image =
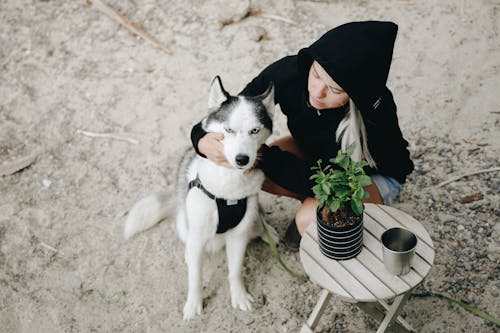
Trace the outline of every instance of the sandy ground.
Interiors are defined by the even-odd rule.
[[[209,83],[218,74],[229,91],[235,93],[266,65],[311,43],[329,28],[348,21],[369,19],[392,20],[400,25],[389,84],[395,95],[402,131],[411,143],[416,169],[394,206],[416,217],[428,228],[437,249],[435,265],[418,291],[436,291],[461,299],[499,318],[500,269],[499,178],[496,172],[464,178],[439,189],[435,185],[453,175],[499,166],[500,4],[496,1],[316,1],[264,0],[251,2],[255,8],[296,21],[296,25],[255,16],[220,30],[218,22],[239,12],[245,5],[237,1],[108,1],[172,50],[170,56],[148,44],[82,1],[0,1],[0,165],[40,149],[44,150],[34,164],[18,173],[0,177],[0,332],[297,332],[317,300],[319,288],[310,282],[300,284],[280,267],[266,244],[257,239],[248,246],[243,277],[255,301],[252,312],[231,309],[228,289],[226,260],[223,253],[207,258],[204,277],[204,314],[186,323],[181,318],[187,287],[182,243],[176,238],[170,219],[125,243],[121,237],[125,212],[142,196],[170,188],[180,151],[189,144],[189,130],[205,113]],[[495,332],[495,327],[454,305],[434,297],[412,297],[402,312],[419,332]],[[319,326],[318,332],[374,332],[378,324],[347,303],[329,306]],[[298,203],[264,194],[261,199],[271,222],[282,235]],[[77,129],[103,133],[114,133],[140,140],[138,144],[102,138],[91,138],[77,133]],[[283,258],[295,271],[302,271],[298,254],[282,251]],[[481,192],[483,199],[467,204],[460,203],[460,197]],[[283,117],[277,117],[277,137],[286,134]]]

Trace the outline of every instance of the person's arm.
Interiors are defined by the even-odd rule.
[[[367,175],[380,174],[391,177],[402,183],[406,182],[406,177],[413,171],[414,165],[410,157],[410,154],[407,148],[408,142],[404,139],[399,130],[392,133],[385,133],[384,138],[378,138],[369,143],[370,149],[376,152],[376,154],[372,154],[377,164],[377,168],[366,167],[364,168]]]
[[[312,162],[303,160],[291,153],[283,150],[276,146],[269,147],[263,144],[261,152],[262,156],[257,166],[257,168],[261,169],[269,179],[288,190],[309,197],[315,197],[312,188],[315,184],[314,180],[309,179],[313,173],[310,167],[317,166],[316,162]]]
[[[368,145],[371,153],[377,164],[377,168],[365,167],[365,172],[369,175],[377,173],[395,178],[399,183],[404,183],[408,174],[412,172],[414,168],[408,148],[408,143],[404,138],[400,129],[397,114],[397,109],[391,93],[387,88],[383,103],[380,108],[369,115],[366,115],[366,125],[368,140]]]
[[[202,157],[207,158],[207,156],[201,152],[200,151],[198,146],[200,140],[208,133],[203,129],[202,124],[202,122],[197,123],[199,124],[194,125],[191,131],[191,139],[194,150],[195,149],[196,153]]]

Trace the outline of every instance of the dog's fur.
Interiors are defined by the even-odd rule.
[[[188,268],[188,293],[183,315],[186,320],[202,312],[202,259],[204,250],[212,252],[219,250],[225,245],[227,254],[231,300],[232,306],[246,311],[251,308],[252,297],[245,289],[241,275],[242,265],[247,244],[249,240],[262,234],[263,230],[259,213],[258,193],[264,180],[264,173],[258,169],[252,169],[257,157],[257,151],[270,135],[272,130],[272,115],[274,111],[274,90],[272,83],[264,94],[255,97],[231,96],[224,89],[218,76],[211,84],[209,103],[209,113],[201,123],[205,131],[224,133],[223,145],[226,158],[233,168],[223,167],[197,155],[192,147],[186,152],[179,166],[177,176],[177,210],[176,227],[181,240],[186,243],[185,258]],[[125,226],[125,238],[154,225],[169,214],[168,195],[154,195],[139,201],[130,211]],[[188,185],[197,175],[205,188],[218,198],[238,200],[247,197],[246,211],[242,220],[237,226],[221,234],[216,233],[219,218],[216,203],[197,187],[188,189]],[[276,239],[276,232],[266,225]]]

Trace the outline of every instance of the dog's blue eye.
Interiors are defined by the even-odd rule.
[[[234,133],[234,130],[233,130],[229,128],[225,128],[225,130],[226,132],[232,134],[230,133]]]
[[[260,129],[261,128],[255,128],[251,130],[250,133],[251,134],[255,134],[259,133]]]

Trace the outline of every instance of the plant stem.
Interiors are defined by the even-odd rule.
[[[434,292],[430,292],[418,293],[412,293],[411,296],[416,297],[423,297],[432,296],[444,299],[456,304],[468,311],[479,317],[500,327],[500,321],[487,313],[476,308],[462,301],[458,300],[446,295]]]
[[[305,283],[308,279],[308,277],[304,275],[297,273],[294,272],[285,264],[280,255],[276,245],[269,233],[269,232],[264,224],[265,223],[262,223],[264,234],[270,247],[271,251],[280,264],[290,275],[299,280],[300,283]]]

